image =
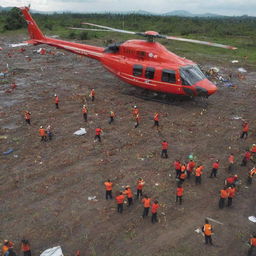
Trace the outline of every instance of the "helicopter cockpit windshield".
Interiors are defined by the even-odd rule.
[[[194,66],[187,66],[180,68],[180,74],[182,82],[182,85],[192,85],[206,78],[202,71],[200,69],[197,65],[192,65]]]

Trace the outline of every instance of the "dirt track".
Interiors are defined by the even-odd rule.
[[[236,88],[230,88],[220,85],[217,93],[208,99],[208,105],[205,109],[199,101],[176,101],[169,105],[158,102],[144,100],[131,95],[139,93],[137,89],[121,82],[109,73],[96,61],[66,53],[58,56],[33,54],[33,50],[40,48],[35,46],[27,48],[24,53],[15,52],[11,58],[6,55],[10,49],[5,47],[0,53],[0,71],[5,68],[6,62],[15,74],[11,74],[4,80],[0,80],[0,122],[1,128],[0,135],[6,135],[8,139],[0,139],[0,149],[2,153],[12,147],[14,152],[4,157],[1,152],[0,189],[1,221],[0,240],[7,239],[13,240],[17,245],[23,236],[30,240],[34,255],[56,245],[61,245],[65,255],[71,255],[79,249],[82,255],[117,256],[158,255],[175,256],[214,255],[228,255],[237,256],[246,255],[247,247],[246,243],[252,231],[255,231],[255,224],[248,221],[248,216],[255,215],[255,180],[251,187],[246,188],[245,180],[249,168],[239,167],[244,150],[251,144],[256,142],[256,114],[255,110],[256,88],[256,72],[249,71],[246,76],[246,80],[233,79]],[[152,225],[149,220],[141,220],[142,206],[138,201],[129,209],[125,207],[123,215],[117,214],[115,202],[105,201],[103,182],[109,178],[115,182],[114,192],[130,183],[135,193],[135,184],[138,177],[143,177],[146,182],[145,192],[153,198],[157,198],[161,205],[159,216],[160,223]],[[205,167],[201,186],[195,186],[193,178],[185,183],[184,205],[180,206],[174,203],[176,185],[172,163],[176,159],[186,160],[191,151]],[[228,176],[227,169],[227,157],[232,151],[237,161],[236,173],[241,177],[242,182],[241,189],[234,200],[232,209],[218,210],[218,192],[222,187],[224,178]],[[224,222],[224,226],[213,223],[215,233],[213,240],[215,245],[211,248],[204,245],[202,236],[193,230],[203,225],[205,216]],[[40,125],[46,126],[52,124],[54,135],[53,141],[44,143],[39,141],[38,130]],[[246,118],[250,123],[250,135],[246,141],[238,139],[241,128],[241,120],[232,119],[236,116]],[[131,116],[132,105],[138,105],[142,116],[141,125],[135,130]],[[208,179],[212,163],[219,158],[221,165],[217,179]],[[160,159],[161,142],[165,138],[169,143],[169,159]],[[89,111],[88,124],[84,123],[81,110],[82,101],[86,97]],[[104,131],[101,144],[93,142],[94,131],[100,125]],[[225,76],[231,71],[235,77],[237,66],[218,64]],[[160,113],[160,132],[152,128],[154,111]],[[25,124],[23,115],[26,109],[32,112],[32,127]],[[111,109],[118,115],[113,125],[108,125],[108,116]],[[81,127],[85,127],[89,133],[80,137],[72,134]],[[96,88],[96,100],[93,104],[88,97],[90,88]],[[60,109],[56,110],[54,104],[54,92],[60,96]],[[5,93],[14,80],[18,87],[11,93]],[[1,37],[0,46],[10,41],[15,42],[13,38]],[[96,196],[98,201],[89,201],[88,196]],[[207,69],[210,65],[206,60],[202,65]],[[29,56],[33,59],[29,62],[25,56]]]

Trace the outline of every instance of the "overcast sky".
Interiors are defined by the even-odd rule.
[[[143,10],[156,13],[162,13],[177,10],[185,10],[196,14],[207,13],[213,13],[225,15],[241,15],[245,14],[253,16],[256,16],[256,0],[0,0],[0,6],[21,6],[31,4],[31,8],[40,11],[66,11],[89,12],[130,11]]]

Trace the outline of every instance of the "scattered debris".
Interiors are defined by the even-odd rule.
[[[237,120],[242,119],[242,117],[238,116],[234,116],[230,119]]]
[[[19,43],[17,44],[9,44],[9,47],[15,47],[26,46],[29,44],[27,43]]]
[[[203,237],[204,235],[200,228],[198,228],[194,231],[197,233],[202,235]]]
[[[234,64],[240,62],[237,60],[232,60],[231,62]]]
[[[96,198],[96,196],[89,196],[88,199],[90,201],[98,201]]]
[[[84,135],[88,132],[84,129],[86,128],[79,128],[81,129],[76,131],[72,134],[80,136],[83,135]]]
[[[220,222],[209,217],[206,217],[207,220],[208,218],[208,220],[216,223],[222,225],[224,225],[224,223]]]
[[[41,256],[64,256],[62,252],[62,250],[60,246],[58,246],[56,247],[50,248],[44,251],[39,255]]]
[[[18,155],[14,155],[14,158],[18,158]]]
[[[256,223],[256,217],[254,216],[249,216],[248,219],[252,222]]]
[[[6,150],[8,151],[3,152],[4,155],[7,155],[13,152],[15,150],[11,149]]]
[[[7,136],[6,135],[2,135],[1,134],[0,139],[7,139]]]
[[[155,183],[155,186],[159,186],[159,183]]]

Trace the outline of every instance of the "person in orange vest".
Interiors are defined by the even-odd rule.
[[[144,180],[141,178],[140,177],[137,181],[137,199],[139,199],[139,195],[141,198],[143,194],[143,191],[142,191],[145,184]]]
[[[25,120],[30,126],[31,122],[31,113],[29,111],[25,111]]]
[[[193,172],[196,165],[195,161],[194,160],[190,160],[187,165],[187,178],[190,179],[190,177]]]
[[[140,117],[139,112],[135,117],[136,124],[135,122],[135,127],[136,129],[139,125]]]
[[[249,149],[247,149],[242,160],[241,166],[246,166],[248,161],[250,160],[251,156],[251,151],[250,153]]]
[[[151,216],[151,221],[153,224],[157,222],[158,221],[157,218],[157,211],[159,207],[158,201],[156,200],[154,200],[154,202],[151,207],[152,217]]]
[[[129,185],[127,185],[124,192],[122,193],[127,196],[128,202],[128,207],[132,205],[133,203],[133,194],[131,189]]]
[[[116,196],[117,208],[117,212],[121,214],[122,214],[123,210],[123,205],[125,197],[122,192],[119,192],[119,195]]]
[[[253,233],[252,236],[249,241],[250,249],[249,247],[248,254],[246,255],[250,256],[254,255],[254,253],[256,250],[256,233]]]
[[[235,176],[230,176],[226,178],[224,184],[227,186],[231,186],[231,185],[235,186],[238,179],[238,175],[233,175]]]
[[[229,166],[228,167],[228,171],[231,172],[233,171],[234,167],[234,163],[235,159],[234,161],[234,156],[232,152],[228,158]]]
[[[82,111],[85,122],[87,122],[87,118],[88,110],[86,106],[87,105],[83,105]]]
[[[148,216],[149,209],[151,205],[151,199],[146,195],[144,195],[144,199],[143,197],[142,201],[144,208],[142,216],[144,218]]]
[[[203,169],[203,167],[204,166],[201,165],[197,166],[197,167],[195,171],[195,182],[196,186],[197,184],[201,184],[201,176],[203,172],[202,173]]]
[[[112,111],[110,111],[110,117],[109,124],[110,124],[114,122],[115,113]]]
[[[93,89],[92,88],[89,96],[91,97],[92,103],[95,99],[95,90]]]
[[[30,245],[28,240],[23,239],[21,242],[21,251],[23,252],[23,256],[31,256],[31,252]]]
[[[155,113],[154,118],[154,126],[152,127],[155,127],[155,125],[158,129],[159,125],[159,113]]]
[[[225,187],[221,190],[220,191],[220,195],[219,204],[219,208],[222,209],[224,208],[226,198],[228,198],[228,192]]]
[[[14,243],[13,242],[8,240],[4,240],[2,248],[2,256],[4,256],[7,251],[14,246]]]
[[[253,144],[250,151],[251,151],[252,154],[256,154],[256,144]]]
[[[176,159],[173,164],[176,172],[176,178],[178,178],[180,174],[181,168],[181,162],[180,161]]]
[[[242,139],[245,137],[246,140],[248,136],[249,125],[248,122],[244,121],[242,125],[242,133],[240,137]]]
[[[106,200],[108,200],[108,198],[112,199],[112,192],[113,184],[110,180],[109,178],[106,182],[104,182],[106,193]]]
[[[168,142],[165,141],[165,139],[162,143],[162,147],[161,158],[168,158],[168,153],[167,152],[168,146]]]
[[[176,190],[176,201],[177,203],[179,199],[179,203],[181,206],[182,202],[182,198],[184,191],[183,187],[180,185],[179,184]]]
[[[132,112],[134,118],[139,114],[139,110],[136,105],[135,107],[134,105]]]
[[[234,186],[232,185],[227,188],[228,198],[227,206],[229,207],[232,206],[232,202],[235,195],[236,190]]]
[[[185,180],[187,177],[186,164],[182,164],[180,173],[179,178],[179,183],[182,184]]]
[[[210,222],[206,219],[205,218],[205,223],[203,227],[202,228],[202,232],[204,233],[205,239],[205,244],[209,244],[208,243],[211,245],[213,245],[212,241],[212,237],[211,236],[213,233],[213,229],[211,224],[208,223]]]
[[[101,142],[101,134],[103,130],[100,128],[96,128],[95,131],[95,136],[94,141],[96,141],[98,139],[99,142]]]
[[[41,137],[41,141],[47,141],[47,137],[46,130],[42,127],[44,126],[40,126],[39,133],[39,134]]]
[[[254,168],[250,170],[248,174],[248,178],[247,181],[248,185],[251,185],[252,183],[252,179],[253,177],[256,173],[256,167],[252,167]]]
[[[213,163],[212,168],[212,170],[210,176],[210,178],[215,177],[216,178],[217,173],[219,166],[219,160],[217,160]]]
[[[59,109],[59,96],[58,98],[57,94],[53,95],[55,96],[55,103],[56,109]]]

